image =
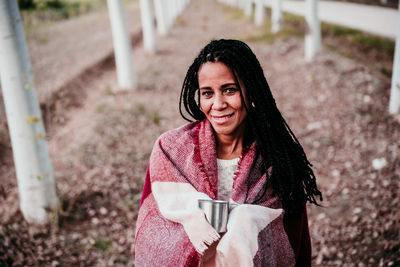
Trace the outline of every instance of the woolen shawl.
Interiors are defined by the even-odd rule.
[[[211,124],[206,120],[194,122],[165,133],[159,137],[155,144],[150,158],[147,176],[150,180],[151,188],[145,185],[136,227],[135,252],[135,266],[200,266],[202,256],[209,245],[215,241],[219,240],[213,265],[218,266],[295,266],[295,255],[284,228],[284,213],[279,200],[270,187],[265,193],[264,187],[268,181],[267,176],[262,170],[262,158],[254,143],[244,149],[238,165],[238,171],[235,175],[230,203],[236,205],[229,213],[227,232],[221,237],[208,223],[202,210],[198,208],[198,199],[218,199],[218,178],[216,144],[214,133]],[[248,203],[254,203],[257,199],[257,205]]]

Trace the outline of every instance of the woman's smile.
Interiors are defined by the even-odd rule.
[[[234,113],[226,115],[214,116],[216,115],[211,115],[212,119],[217,123],[219,124],[223,124],[229,122],[229,119],[232,118],[233,114]]]

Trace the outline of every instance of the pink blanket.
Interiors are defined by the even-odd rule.
[[[150,159],[147,178],[150,180],[151,186],[146,182],[136,228],[135,253],[135,266],[201,266],[202,256],[210,244],[217,241],[216,253],[212,261],[214,266],[294,266],[299,255],[297,247],[295,253],[292,248],[294,244],[288,240],[284,225],[284,212],[278,199],[269,188],[262,198],[263,188],[267,182],[267,176],[261,171],[261,156],[257,152],[255,143],[245,150],[239,162],[239,169],[234,180],[230,203],[235,205],[229,215],[227,231],[222,237],[210,226],[197,204],[198,199],[218,199],[218,182],[215,138],[208,120],[188,124],[182,127],[163,134],[155,143]],[[308,226],[301,225],[299,236],[306,230],[305,234],[295,242],[309,245]],[[249,204],[260,198],[256,205]]]

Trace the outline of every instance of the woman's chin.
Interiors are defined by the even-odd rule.
[[[222,127],[214,127],[214,130],[217,136],[234,136],[235,134],[235,130],[228,127],[224,128]]]

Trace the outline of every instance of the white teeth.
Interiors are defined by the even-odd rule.
[[[232,116],[233,115],[226,115],[228,116],[220,117],[214,117],[215,120],[221,120],[226,119]]]

